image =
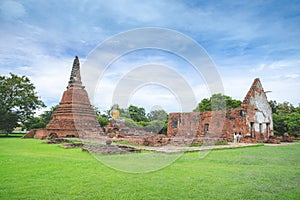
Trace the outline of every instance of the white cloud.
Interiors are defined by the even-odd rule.
[[[135,92],[131,97],[130,102],[129,104],[138,105],[144,107],[145,107],[146,111],[149,112],[151,111],[153,107],[159,107],[170,112],[173,112],[182,110],[182,106],[176,96],[171,92],[165,88],[160,87],[162,86],[154,85],[148,85],[144,87],[143,87],[136,91]]]
[[[250,72],[255,73],[262,71],[265,67],[265,64],[260,64],[259,66],[254,68],[250,69]]]
[[[26,11],[22,4],[15,1],[10,0],[8,1],[2,1],[0,4],[0,12],[2,16],[3,17],[7,20],[12,20],[21,19],[26,13]]]
[[[280,61],[276,61],[272,63],[268,66],[270,69],[275,70],[284,69],[289,70],[289,68],[294,67],[292,68],[297,67],[299,67],[300,65],[300,60],[278,60]]]
[[[43,1],[29,2],[2,1],[0,8],[0,74],[6,74],[10,72],[28,75],[35,84],[39,94],[47,104],[58,103],[67,84],[74,56],[79,55],[82,65],[85,58],[93,48],[109,36],[129,29],[150,26],[171,28],[184,33],[196,40],[206,48],[213,58],[221,75],[226,94],[238,99],[243,99],[254,78],[260,77],[265,89],[274,91],[269,96],[275,99],[299,103],[299,51],[299,18],[294,14],[298,12],[299,4],[284,3],[278,8],[274,2],[263,2],[255,1],[250,4],[244,4],[237,2],[223,3],[205,2],[207,3],[184,1],[149,1],[145,2],[135,1],[126,2],[122,1],[82,1],[75,4],[68,1],[61,1],[56,4]],[[101,90],[97,92],[102,95],[95,97],[95,104],[104,109],[109,105],[115,85],[123,76],[137,66],[149,63],[158,63],[173,67],[188,83],[192,87],[198,101],[210,95],[204,79],[187,63],[177,58],[173,55],[145,53],[117,61],[105,73],[105,78],[100,81]],[[146,87],[137,91],[133,96],[133,102],[142,103],[148,107],[159,98],[168,105],[175,104],[169,97],[167,93],[162,96],[156,88]],[[171,44],[183,49],[188,47],[175,44]],[[83,83],[88,85],[88,81]],[[150,95],[152,90],[154,95]]]
[[[249,69],[249,67],[237,67],[233,66],[230,68],[225,67],[219,68],[225,89],[227,95],[231,96],[237,99],[243,100],[254,79],[259,77],[266,92],[267,91],[273,91],[270,93],[268,93],[269,100],[275,100],[279,102],[287,101],[293,103],[295,106],[299,104],[300,95],[299,91],[300,75],[299,60],[281,60],[270,63],[260,63],[258,69],[260,70],[254,70],[250,73],[246,73],[248,72],[243,69]],[[260,66],[264,66],[261,70]]]
[[[197,81],[186,75],[190,74],[193,68],[191,66],[178,70],[179,63],[167,57],[162,56],[162,54],[150,56],[149,53],[143,61],[143,56],[138,53],[124,56],[111,65],[109,67],[105,72],[103,77],[99,77],[100,79],[96,88],[96,91],[89,92],[90,94],[94,93],[96,101],[93,103],[100,107],[105,107],[107,110],[112,104],[121,102],[113,102],[113,99],[119,96],[121,98],[125,97],[130,99],[133,98],[135,103],[139,103],[143,102],[144,106],[150,109],[153,104],[154,100],[162,102],[166,105],[169,110],[175,110],[176,105],[172,106],[173,100],[167,96],[161,96],[161,92],[166,90],[157,90],[157,87],[150,87],[148,86],[161,85],[158,87],[163,87],[171,91],[173,96],[179,95],[176,98],[184,96],[187,97],[194,93],[193,88]],[[150,99],[148,95],[141,96],[141,95],[136,96],[136,93],[145,94],[144,89],[146,88],[148,92],[152,90],[152,94]],[[121,87],[122,89],[121,93],[116,91]],[[195,105],[192,106],[189,111],[193,109]],[[187,104],[183,108],[187,109]],[[199,75],[196,78],[201,79]],[[181,73],[181,71],[185,71],[185,73]],[[190,90],[190,94],[186,92]],[[191,98],[188,102],[192,102]],[[186,80],[186,83],[181,82]],[[153,94],[158,94],[154,96]]]
[[[286,74],[285,77],[288,78],[293,78],[291,79],[299,78],[300,76],[300,74]]]

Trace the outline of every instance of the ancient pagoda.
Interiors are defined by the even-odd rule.
[[[88,94],[81,82],[80,65],[77,55],[74,60],[72,69],[66,92],[64,91],[61,101],[52,117],[51,121],[48,123],[45,129],[37,129],[35,134],[35,138],[42,139],[53,136],[60,137],[70,137],[91,138],[95,138],[102,134],[103,132],[96,118],[96,116],[92,107],[89,100]]]

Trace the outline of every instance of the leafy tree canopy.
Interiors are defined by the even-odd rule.
[[[24,122],[32,116],[35,112],[35,110],[45,106],[43,102],[39,99],[35,91],[35,87],[30,81],[28,77],[24,76],[19,76],[11,73],[10,76],[0,76],[0,125],[1,123],[0,129],[8,133],[12,131],[16,127],[18,122]]]
[[[167,120],[168,116],[168,114],[165,110],[161,109],[159,110],[155,110],[149,111],[151,112],[147,114],[147,117],[152,121],[156,120],[163,121]]]
[[[274,101],[271,100],[269,103],[272,109],[273,115],[273,122],[274,126],[275,134],[280,135],[284,135],[282,134],[287,133],[291,135],[300,135],[300,105],[297,107],[288,102],[278,103]]]
[[[200,112],[216,110],[226,110],[228,109],[240,107],[242,102],[239,100],[232,99],[232,97],[225,95],[218,93],[220,94],[213,94],[209,99],[207,98],[202,99],[201,101],[198,105],[193,111],[196,112]]]
[[[46,124],[48,124],[52,118],[52,116],[55,112],[58,107],[58,104],[53,106],[49,109],[51,110],[44,111],[40,116],[41,120]]]
[[[98,117],[98,122],[99,122],[101,126],[106,126],[109,122],[110,114],[113,109],[118,109],[120,113],[120,117],[126,120],[125,121],[126,126],[140,128],[150,132],[157,133],[165,134],[167,133],[168,117],[168,113],[165,111],[161,109],[162,110],[154,110],[147,114],[144,108],[133,105],[131,105],[127,108],[121,108],[116,104],[106,111],[106,114],[101,114],[97,109],[95,112]]]
[[[23,123],[25,129],[26,128],[28,130],[32,129],[41,128],[45,128],[48,123],[49,123],[52,118],[52,116],[57,108],[58,106],[59,105],[55,105],[51,107],[50,110],[47,110],[45,111],[38,117],[33,116],[29,118]]]
[[[131,118],[135,121],[137,122],[142,121],[148,121],[148,118],[146,117],[146,113],[144,108],[132,105],[131,104],[128,108],[129,113]]]

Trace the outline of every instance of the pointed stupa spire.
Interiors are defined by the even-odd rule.
[[[81,80],[80,69],[80,64],[78,56],[75,56],[75,58],[73,62],[73,66],[72,68],[69,82],[68,87],[72,85],[80,85],[82,84]]]
[[[56,110],[52,117],[51,121],[47,124],[46,128],[36,132],[35,138],[43,139],[50,136],[65,137],[69,136],[82,137],[91,137],[89,138],[97,137],[101,134],[103,134],[103,131],[98,122],[94,111],[90,103],[87,91],[83,87],[81,82],[80,71],[80,64],[77,55],[74,60],[72,68],[69,82],[67,88],[64,92]]]

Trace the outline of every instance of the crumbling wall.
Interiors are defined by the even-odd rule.
[[[258,140],[265,140],[271,136],[273,136],[273,130],[272,111],[267,99],[267,97],[263,89],[259,79],[255,79],[243,102],[241,107],[224,111],[211,111],[203,112],[181,113],[170,113],[168,121],[168,131],[167,133],[169,137],[181,136],[190,137],[190,135],[197,137],[206,137],[217,138],[220,140],[233,141],[233,133],[241,133],[244,141],[249,142],[254,142]]]
[[[199,128],[200,114],[202,114],[198,112],[194,112],[192,113],[172,113],[169,115],[168,124],[168,136],[195,136],[199,134]]]
[[[244,107],[247,113],[246,120],[246,122],[248,127],[247,134],[248,135],[257,140],[265,140],[271,136],[273,136],[273,129],[272,110],[268,102],[267,97],[259,79],[255,79],[243,102],[242,106]]]
[[[168,136],[173,137],[184,136],[189,137],[191,134],[196,137],[202,137],[217,138],[222,141],[231,141],[233,137],[233,132],[240,132],[245,136],[247,128],[245,116],[245,111],[240,108],[223,111],[211,111],[203,112],[181,113],[170,113],[168,123]]]

